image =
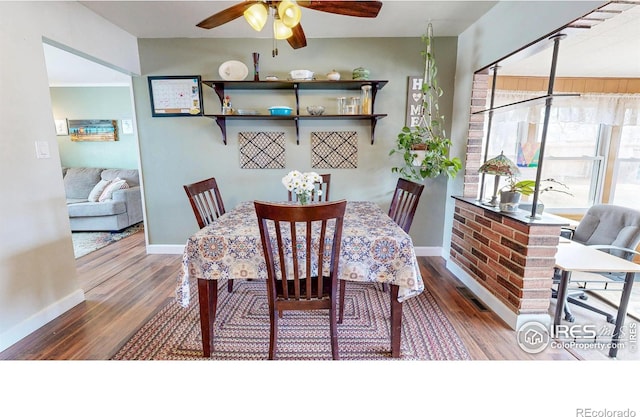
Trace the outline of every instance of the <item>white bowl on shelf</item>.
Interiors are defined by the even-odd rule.
[[[314,72],[307,70],[294,70],[290,71],[290,78],[293,80],[312,80],[314,75]]]

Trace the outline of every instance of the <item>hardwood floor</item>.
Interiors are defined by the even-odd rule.
[[[181,255],[146,255],[143,232],[136,234],[82,257],[77,260],[79,278],[87,300],[0,353],[1,360],[107,360],[159,309],[167,303],[174,301],[174,292],[181,265]],[[582,350],[558,348],[549,348],[538,354],[525,353],[517,344],[515,332],[490,310],[483,311],[457,288],[463,286],[445,267],[444,259],[437,257],[420,257],[419,262],[425,284],[457,331],[474,360],[563,360],[574,361],[578,359],[607,360],[606,353],[590,349]],[[637,352],[621,350],[617,360],[635,360],[640,358]],[[583,319],[606,323],[603,318],[574,311],[579,320]]]

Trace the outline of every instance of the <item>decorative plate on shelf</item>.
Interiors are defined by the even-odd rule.
[[[219,70],[219,74],[224,80],[231,81],[239,81],[243,80],[247,77],[248,73],[248,68],[244,63],[235,60],[231,60],[227,61],[220,65]]]

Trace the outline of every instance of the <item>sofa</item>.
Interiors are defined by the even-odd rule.
[[[138,170],[134,169],[93,168],[88,167],[71,167],[63,169],[63,179],[70,222],[71,231],[118,231],[135,224],[143,221],[142,200]]]

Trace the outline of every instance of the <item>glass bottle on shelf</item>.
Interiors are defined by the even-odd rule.
[[[361,114],[360,113],[360,97],[349,97],[347,106],[346,107],[346,114],[353,115]]]
[[[371,89],[371,85],[363,85],[361,88],[361,114],[372,114],[372,104]]]

